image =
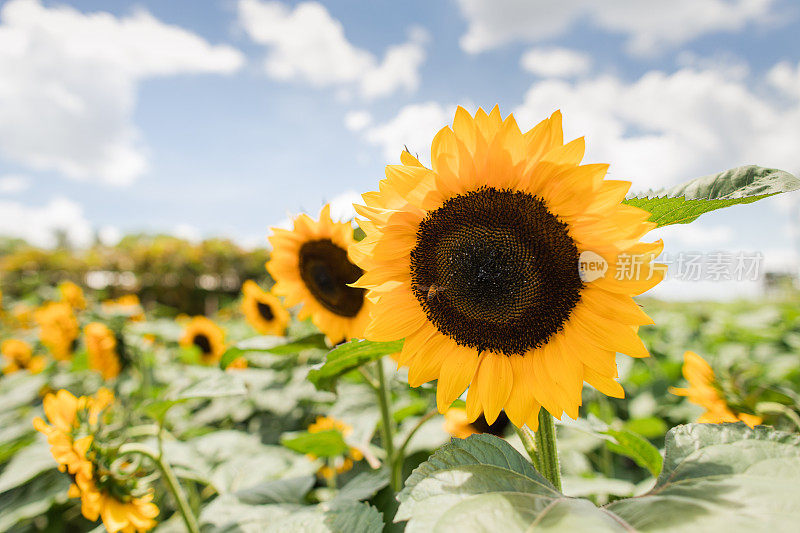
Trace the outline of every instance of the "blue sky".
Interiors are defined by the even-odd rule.
[[[47,245],[53,228],[64,227],[78,244],[89,240],[96,229],[107,239],[132,231],[165,231],[191,237],[224,235],[248,245],[264,243],[268,227],[299,211],[316,211],[327,200],[344,207],[357,192],[374,189],[386,163],[394,163],[404,144],[424,155],[435,130],[449,122],[455,105],[492,107],[497,102],[504,114],[514,112],[522,126],[530,127],[556,108],[562,108],[567,137],[587,136],[587,162],[610,162],[612,177],[632,179],[635,190],[668,185],[749,162],[800,172],[800,6],[789,0],[710,0],[573,2],[465,0],[433,2],[287,2],[260,0],[82,1],[9,0],[0,4],[0,231]],[[709,215],[693,225],[662,232],[669,250],[758,250],[773,269],[797,263],[798,194]]]

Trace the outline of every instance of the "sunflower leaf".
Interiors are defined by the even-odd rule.
[[[665,190],[651,191],[642,196],[625,199],[624,203],[651,212],[649,221],[657,223],[658,227],[674,224],[685,224],[696,220],[701,214],[734,205],[751,203],[778,194],[800,189],[800,180],[785,171],[751,165],[734,168],[717,174],[705,176]]]
[[[336,347],[328,353],[324,364],[319,368],[312,369],[308,374],[308,378],[318,390],[334,391],[339,377],[369,362],[377,360],[384,356],[402,351],[403,341],[381,342],[376,342],[364,340],[355,340]]]
[[[411,474],[398,498],[400,502],[396,521],[408,520],[406,531],[472,530],[511,531],[682,531],[688,528],[699,531],[793,530],[800,519],[800,488],[796,481],[800,468],[800,436],[783,433],[764,427],[753,429],[739,423],[722,425],[692,424],[673,428],[667,435],[664,467],[653,489],[643,496],[620,500],[599,508],[588,500],[568,497],[558,492],[515,450],[503,440],[487,435],[472,436],[465,440],[456,439],[441,448]]]
[[[242,356],[246,357],[249,352],[258,352],[269,353],[279,355],[289,355],[296,354],[302,351],[312,349],[319,349],[328,350],[324,334],[311,334],[288,343],[266,346],[256,346],[246,343],[239,343],[239,345],[229,347],[223,354],[220,360],[219,367],[224,369],[237,358]],[[263,337],[263,339],[270,339],[270,337]]]
[[[281,444],[286,447],[296,452],[304,454],[310,454],[319,457],[334,457],[345,455],[349,449],[340,431],[333,429],[313,433],[309,432],[301,432],[293,434],[284,434],[281,438]]]
[[[615,442],[608,441],[606,444],[609,449],[614,452],[628,457],[632,459],[640,466],[647,469],[654,477],[658,476],[662,468],[662,458],[658,450],[646,439],[640,435],[629,430],[618,430],[609,428],[604,433],[612,437]]]

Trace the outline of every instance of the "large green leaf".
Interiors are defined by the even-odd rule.
[[[664,468],[654,488],[644,496],[617,501],[600,508],[587,500],[567,497],[557,491],[509,443],[489,435],[477,435],[445,445],[412,473],[398,498],[401,503],[395,520],[408,520],[406,531],[542,531],[708,531],[793,530],[800,519],[800,436],[787,434],[763,427],[752,430],[742,423],[721,425],[692,424],[675,428],[668,432]]]
[[[349,449],[348,445],[346,444],[340,431],[333,429],[313,433],[309,432],[302,432],[291,434],[286,434],[281,437],[281,444],[286,447],[299,453],[306,454],[310,454],[320,457],[334,457],[345,455]]]
[[[10,531],[14,525],[22,521],[31,519],[43,515],[53,504],[67,502],[67,493],[70,483],[69,477],[54,468],[35,477],[29,482],[2,494],[0,498],[0,531]]]
[[[800,180],[783,171],[750,165],[739,167],[716,174],[705,176],[665,190],[648,192],[645,196],[625,199],[624,203],[643,209],[651,213],[649,220],[658,224],[658,227],[673,224],[684,224],[694,221],[703,213],[739,204],[747,204],[774,195],[800,189]]]
[[[328,347],[323,334],[316,333],[301,338],[288,343],[273,345],[260,346],[251,342],[242,342],[235,346],[229,347],[220,359],[220,366],[223,370],[235,359],[242,356],[246,357],[248,353],[257,352],[262,352],[280,355],[285,355],[296,354],[304,350],[315,349],[326,350]]]
[[[658,476],[662,466],[662,458],[658,450],[645,438],[627,429],[617,430],[609,427],[604,433],[612,437],[615,442],[607,441],[606,445],[613,452],[627,456],[634,460],[638,465],[648,469],[653,476]]]
[[[381,342],[376,342],[364,340],[356,340],[340,345],[328,353],[325,363],[319,369],[312,369],[308,375],[308,379],[320,390],[334,390],[339,377],[369,362],[379,359],[383,356],[399,352],[403,346],[403,341]]]
[[[179,403],[197,399],[209,399],[243,395],[248,392],[243,381],[234,374],[210,367],[207,374],[195,380],[190,379],[188,383],[183,383],[167,392],[166,398],[153,401],[145,407],[145,412],[150,416],[158,420],[162,420],[170,408]]]

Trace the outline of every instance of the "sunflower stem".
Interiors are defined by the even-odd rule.
[[[538,416],[539,426],[538,431],[535,432],[535,443],[537,453],[541,467],[540,473],[552,483],[557,490],[561,491],[561,478],[556,441],[556,431],[552,416],[546,409],[541,409]]]
[[[164,459],[162,454],[145,445],[138,443],[127,443],[120,447],[119,452],[121,455],[134,453],[146,456],[154,462],[161,472],[163,478],[168,488],[172,494],[189,533],[201,533],[195,516],[191,509],[185,494],[178,480],[170,466]]]
[[[394,452],[392,419],[390,409],[390,392],[387,386],[386,380],[383,368],[383,363],[380,359],[376,361],[376,371],[378,379],[378,386],[377,393],[382,419],[382,439],[390,474],[390,483],[393,490],[397,492],[401,489],[402,480],[398,481],[399,476],[396,473],[395,462],[398,460]],[[398,458],[401,462],[403,458]]]
[[[536,470],[541,472],[542,468],[539,455],[537,452],[534,437],[527,427],[518,428],[515,425],[514,428],[530,458],[532,463]]]

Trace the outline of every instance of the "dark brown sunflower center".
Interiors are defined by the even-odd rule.
[[[196,334],[193,339],[193,344],[201,350],[203,354],[208,354],[212,352],[211,343],[209,338],[204,334]]]
[[[321,305],[330,311],[340,316],[353,317],[357,315],[363,306],[365,293],[364,289],[350,287],[347,285],[354,282],[362,275],[363,271],[348,260],[347,251],[328,239],[305,242],[301,248],[299,254],[299,268],[301,277],[308,289]]]
[[[578,249],[568,233],[566,224],[549,212],[541,199],[528,193],[484,187],[478,190],[451,198],[421,221],[417,235],[417,243],[411,254],[412,288],[431,322],[442,332],[462,345],[507,354],[520,354],[544,344],[555,333],[561,330],[579,299],[582,286],[578,266]]]
[[[270,305],[262,302],[257,302],[257,309],[260,316],[266,321],[270,321],[274,319],[274,315]]]

